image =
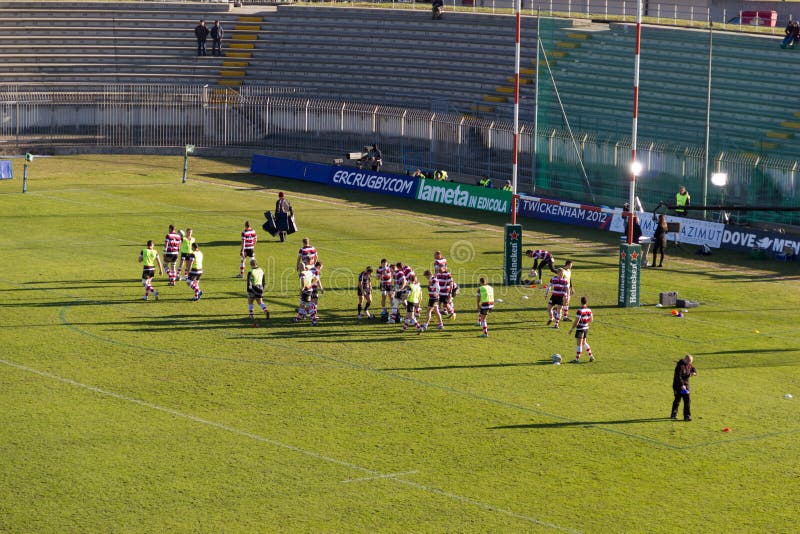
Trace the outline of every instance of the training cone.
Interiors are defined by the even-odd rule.
[[[729,427],[725,427],[722,431],[728,433],[731,432],[731,428]]]
[[[677,316],[679,312],[677,310],[673,309],[671,312],[671,313],[673,316]]]

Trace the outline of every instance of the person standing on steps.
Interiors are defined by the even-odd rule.
[[[195,27],[194,31],[197,41],[197,56],[207,56],[206,47],[206,41],[210,30],[206,26],[204,20],[200,20],[200,23]]]
[[[210,35],[212,39],[212,56],[221,56],[221,45],[222,39],[224,35],[224,31],[221,25],[219,20],[215,20],[214,25],[210,31]]]

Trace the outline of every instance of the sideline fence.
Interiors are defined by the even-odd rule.
[[[182,147],[188,143],[201,147],[250,147],[254,151],[308,155],[329,161],[373,143],[380,144],[387,167],[402,171],[443,169],[470,182],[485,173],[496,180],[510,179],[513,126],[510,122],[491,121],[429,111],[307,98],[271,87],[243,86],[235,91],[215,86],[111,85],[95,92],[20,91],[10,87],[0,88],[0,146],[23,153],[34,147],[77,145],[87,147]],[[730,181],[724,189],[709,186],[708,204],[773,205],[777,207],[798,207],[798,162],[741,153],[724,152],[711,154],[711,172],[727,172]],[[534,150],[532,125],[520,123],[519,191],[590,203],[591,197],[579,169],[573,143],[566,131],[554,129],[541,130]],[[702,147],[665,145],[640,140],[637,152],[645,168],[636,188],[647,210],[661,201],[672,203],[679,184],[687,185],[696,205],[700,203],[703,184],[704,155]],[[627,139],[612,139],[580,134],[577,142],[597,202],[618,207],[627,196],[630,145]],[[738,214],[738,221],[800,225],[800,214],[789,212],[756,212]]]

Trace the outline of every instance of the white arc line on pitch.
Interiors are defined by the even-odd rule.
[[[352,479],[343,480],[342,483],[347,483],[367,481],[375,480],[379,479],[396,478],[407,475],[415,474],[419,472],[416,470],[400,473],[394,473],[382,475]]]
[[[398,478],[397,474],[388,474],[337,459],[258,435],[233,427],[169,408],[86,384],[10,361],[4,359],[0,359],[1,364],[42,377],[54,380],[112,398],[134,404],[204,425],[219,429],[263,443],[288,450],[319,460],[363,472],[371,475],[375,478],[385,478],[407,486],[463,503],[468,504],[541,526],[565,532],[579,532],[574,530],[543,521],[464,496],[452,493],[436,488]]]

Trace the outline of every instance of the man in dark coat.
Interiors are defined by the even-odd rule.
[[[289,201],[285,197],[284,192],[279,192],[279,197],[276,202],[275,213],[275,221],[281,243],[285,241],[287,233],[289,229],[290,218],[293,217],[293,209]]]
[[[204,20],[200,20],[200,23],[196,26],[194,31],[197,41],[197,56],[207,56],[205,45],[209,32],[209,30],[206,26]]]
[[[688,354],[677,362],[674,374],[673,383],[674,399],[671,412],[671,419],[677,419],[677,413],[681,400],[683,400],[683,413],[685,421],[692,421],[689,382],[691,376],[695,376],[697,374],[696,370],[693,366],[693,359],[692,355]]]
[[[212,39],[212,55],[217,56],[221,56],[221,45],[222,39],[224,35],[224,31],[221,25],[219,20],[216,20],[213,26],[210,31],[210,35]]]

